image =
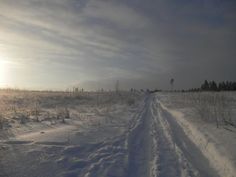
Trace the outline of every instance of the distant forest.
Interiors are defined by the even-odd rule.
[[[214,81],[209,81],[205,80],[203,84],[202,84],[200,88],[195,88],[188,90],[191,91],[236,91],[236,82],[229,81],[225,81],[217,83]]]

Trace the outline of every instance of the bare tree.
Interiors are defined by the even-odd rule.
[[[34,108],[33,113],[35,117],[37,122],[39,122],[40,110],[38,101],[37,100],[34,104]]]
[[[174,84],[174,79],[172,77],[170,80],[171,89],[173,92]]]
[[[117,94],[119,91],[119,80],[117,80],[115,86],[115,90]]]

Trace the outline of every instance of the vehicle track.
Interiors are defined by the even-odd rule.
[[[188,137],[172,115],[167,110],[163,109],[159,101],[153,93],[146,96],[142,105],[137,113],[129,123],[129,129],[120,135],[115,137],[94,143],[84,144],[75,144],[69,141],[64,144],[60,144],[53,142],[48,142],[14,141],[1,142],[0,145],[5,148],[0,152],[0,176],[9,177],[30,176],[35,177],[44,176],[51,177],[55,176],[62,177],[144,177],[217,177],[219,176],[214,169],[210,167],[208,161],[194,143]],[[75,134],[75,138],[79,138],[79,134]],[[49,137],[54,135],[47,133]],[[25,165],[18,163],[23,161]]]
[[[163,110],[156,97],[150,94],[146,99],[144,108],[140,112],[135,124],[130,130],[128,137],[128,168],[126,177],[214,177],[219,176],[214,169],[210,167],[208,160],[203,155],[193,142],[187,136],[174,118],[167,112]]]

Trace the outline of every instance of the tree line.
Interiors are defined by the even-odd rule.
[[[209,83],[206,79],[203,84],[201,86],[201,90],[208,91],[236,91],[236,82],[228,81],[219,82],[218,84],[214,81],[209,81]]]
[[[218,83],[214,81],[211,81],[205,80],[203,84],[202,83],[200,88],[197,88],[191,89],[188,91],[236,91],[236,82],[228,81],[223,81]]]

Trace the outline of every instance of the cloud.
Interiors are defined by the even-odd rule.
[[[166,88],[170,77],[176,77],[180,86],[187,87],[198,84],[203,79],[233,79],[236,74],[232,67],[235,63],[235,38],[236,24],[235,3],[231,1],[224,2],[220,1],[179,1],[167,0],[163,1],[111,0],[26,0],[19,1],[9,0],[0,2],[0,51],[9,61],[21,63],[29,67],[37,68],[37,78],[41,85],[45,84],[42,78],[47,74],[57,81],[65,84],[73,82],[100,81],[108,82],[112,80],[123,79],[128,86],[131,81],[135,86],[146,84],[154,87],[156,82],[158,86]],[[188,79],[191,75],[195,80]],[[32,82],[26,79],[25,83]],[[63,69],[66,73],[58,71]],[[201,73],[198,72],[201,67]]]
[[[142,15],[138,13],[133,9],[126,6],[116,1],[92,0],[88,5],[84,12],[84,14],[88,19],[92,19],[91,18],[95,21],[102,21],[108,25],[112,26],[119,29],[120,28],[134,30],[143,30],[149,26],[151,26],[151,22],[149,19]]]

